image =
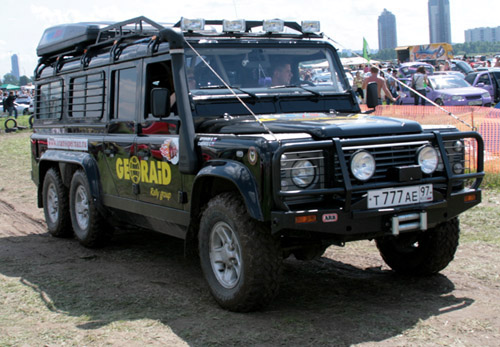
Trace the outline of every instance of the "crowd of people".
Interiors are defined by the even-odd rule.
[[[360,100],[363,101],[365,97],[365,92],[366,88],[369,83],[377,83],[378,99],[380,105],[385,101],[386,104],[397,104],[400,97],[401,85],[396,81],[402,77],[408,77],[399,74],[397,66],[391,65],[387,66],[363,64],[362,65],[351,67],[350,72],[354,73],[353,80],[353,88],[356,92]],[[417,92],[412,92],[414,99],[414,105],[425,105],[425,100],[422,96],[426,97],[426,88],[429,84],[427,77],[427,71],[423,66],[419,66],[411,76],[411,88]],[[479,62],[465,56],[461,59],[466,62],[474,69],[481,67],[490,68],[500,68],[500,55],[493,59],[485,59]],[[452,62],[447,60],[438,62],[434,67],[436,71],[452,71]]]

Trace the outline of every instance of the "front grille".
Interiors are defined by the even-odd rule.
[[[470,95],[465,97],[467,101],[468,100],[476,100],[481,99],[481,95]]]
[[[346,163],[349,167],[351,158],[353,154],[362,149],[366,150],[372,154],[376,162],[376,171],[374,175],[369,181],[372,182],[382,182],[388,180],[387,175],[389,168],[398,166],[417,165],[417,150],[421,147],[430,143],[427,141],[419,141],[415,142],[390,144],[382,144],[367,146],[362,146],[348,147],[342,148]],[[343,180],[341,172],[339,159],[336,156],[334,163],[334,180],[336,184],[341,184]],[[354,178],[349,169],[349,174],[352,186],[362,183]]]

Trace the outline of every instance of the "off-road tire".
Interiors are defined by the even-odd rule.
[[[270,230],[249,216],[243,202],[236,194],[225,193],[212,198],[202,214],[199,233],[199,251],[201,266],[206,280],[213,296],[220,306],[231,311],[240,312],[245,312],[257,310],[269,304],[278,293],[282,259],[278,240],[271,235]],[[222,244],[220,234],[230,235],[229,241]],[[236,275],[231,278],[219,278],[226,273]],[[236,255],[232,259],[230,254]],[[218,261],[213,260],[219,256]],[[227,260],[225,264],[223,258]]]
[[[424,232],[416,234],[403,234],[396,237],[389,237],[377,239],[376,243],[380,253],[385,263],[398,273],[409,275],[429,275],[437,273],[446,267],[453,259],[459,243],[459,221],[457,217],[452,219]]]
[[[113,230],[105,221],[97,209],[91,194],[87,177],[83,170],[77,170],[73,175],[70,187],[70,207],[71,221],[75,236],[82,245],[89,248],[93,248],[100,247],[106,244],[112,236]]]
[[[43,183],[42,195],[45,219],[49,233],[55,237],[68,237],[72,236],[71,221],[69,210],[69,200],[68,189],[63,183],[59,172],[53,168],[51,168],[46,172]]]

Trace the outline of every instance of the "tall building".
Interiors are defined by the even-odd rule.
[[[14,53],[11,57],[11,61],[12,69],[11,74],[17,78],[18,80],[20,76],[19,68],[19,65],[18,56],[15,54]]]
[[[386,49],[394,49],[397,45],[396,19],[392,13],[385,8],[382,13],[378,18],[378,32],[379,46],[379,50]]]
[[[500,42],[500,26],[491,28],[489,27],[484,27],[472,29],[465,30],[465,42],[475,42],[479,41],[486,42]]]
[[[450,13],[449,0],[429,0],[428,5],[429,19],[429,23],[430,43],[438,43],[442,42],[451,44],[451,34]]]

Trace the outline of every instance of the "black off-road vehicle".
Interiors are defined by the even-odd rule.
[[[111,25],[73,24],[47,28],[37,49],[35,120],[32,142],[32,177],[38,188],[38,206],[43,207],[49,232],[58,237],[74,235],[84,247],[100,246],[110,239],[114,225],[129,224],[183,238],[188,246],[197,248],[206,280],[216,301],[224,308],[236,311],[255,310],[269,303],[277,293],[282,259],[292,255],[303,261],[320,257],[328,246],[357,240],[374,239],[385,262],[397,272],[419,275],[432,274],[444,269],[453,258],[459,241],[458,214],[481,202],[480,182],[483,176],[483,142],[477,132],[460,132],[451,127],[424,128],[416,122],[362,114],[356,96],[349,85],[335,48],[315,30],[315,22],[249,21],[197,21],[184,19],[175,25],[161,25],[142,17]]]

